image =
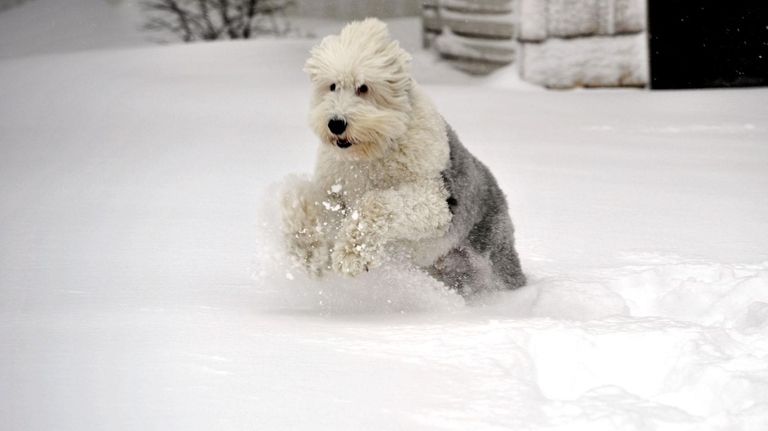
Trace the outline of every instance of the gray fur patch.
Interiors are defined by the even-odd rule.
[[[453,130],[448,126],[448,137],[450,148],[450,157],[449,166],[442,173],[445,185],[450,194],[447,203],[453,215],[449,234],[459,239],[457,245],[430,268],[429,272],[450,287],[455,288],[463,294],[468,294],[487,287],[489,275],[493,284],[510,289],[523,286],[526,282],[514,244],[514,229],[508,211],[505,197],[489,170],[464,147]]]

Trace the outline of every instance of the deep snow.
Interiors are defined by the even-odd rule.
[[[275,234],[275,193],[285,175],[311,171],[316,142],[306,126],[308,82],[300,70],[312,41],[287,40],[213,44],[52,55],[0,61],[0,409],[4,429],[309,429],[762,430],[768,427],[768,143],[768,90],[653,92],[627,90],[555,92],[528,90],[506,72],[481,81],[462,77],[424,54],[417,55],[415,74],[471,150],[491,167],[508,196],[521,255],[532,284],[522,289],[464,300],[412,268],[394,265],[352,280],[309,281],[286,261]]]

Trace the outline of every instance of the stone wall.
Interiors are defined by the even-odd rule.
[[[523,79],[541,85],[553,88],[624,86],[646,86],[648,82],[648,66],[646,0],[520,0],[519,16],[520,72]]]
[[[646,86],[648,82],[648,65],[646,0],[428,0],[423,3],[424,46],[435,48],[439,54],[457,67],[471,73],[484,74],[518,60],[521,78],[551,88],[626,86]]]

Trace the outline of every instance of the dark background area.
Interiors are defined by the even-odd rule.
[[[768,0],[649,0],[651,87],[657,89],[722,87],[768,85]]]

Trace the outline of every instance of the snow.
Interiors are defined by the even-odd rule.
[[[616,90],[548,92],[517,85],[509,73],[482,79],[463,77],[426,53],[416,53],[414,73],[471,150],[492,169],[508,197],[529,286],[517,291],[493,293],[465,300],[414,268],[397,261],[355,279],[310,279],[285,258],[277,233],[276,191],[287,174],[311,171],[316,141],[306,125],[309,85],[300,69],[313,40],[265,40],[42,55],[0,61],[0,334],[0,414],[5,429],[297,429],[764,430],[768,424],[768,209],[764,196],[768,185],[768,89],[667,92]]]
[[[23,56],[83,50],[146,45],[151,36],[141,31],[142,21],[138,2],[134,0],[67,0],[65,5],[56,0],[29,0],[0,14],[0,59]]]
[[[521,43],[521,75],[526,80],[546,87],[563,89],[581,86],[592,87],[633,86],[644,87],[649,81],[649,76],[647,36],[644,32],[636,34],[607,37],[592,37],[563,39],[553,38],[541,43]]]

